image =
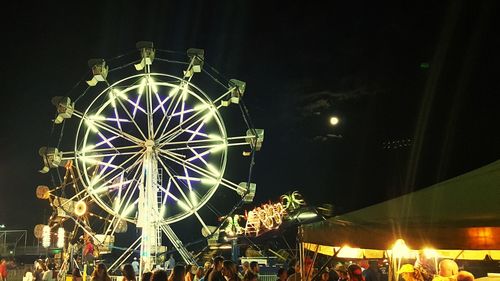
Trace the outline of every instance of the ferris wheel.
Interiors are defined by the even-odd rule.
[[[204,51],[200,49],[188,49],[185,61],[167,56],[177,53],[154,49],[152,42],[138,42],[136,46],[141,56],[138,60],[115,66],[101,59],[90,59],[91,79],[87,81],[75,100],[62,96],[53,98],[52,103],[57,107],[56,125],[74,128],[72,145],[66,148],[56,147],[45,147],[39,151],[44,161],[43,173],[70,163],[75,170],[83,188],[67,199],[87,212],[87,204],[92,203],[108,216],[101,216],[106,223],[102,235],[112,236],[129,223],[141,228],[141,235],[117,261],[116,266],[130,255],[130,250],[140,250],[141,270],[151,269],[162,242],[162,233],[168,238],[186,262],[194,263],[192,255],[185,249],[170,225],[193,215],[207,234],[214,231],[206,222],[201,209],[210,205],[210,199],[223,189],[237,194],[246,200],[255,193],[255,184],[249,182],[255,152],[260,150],[265,131],[253,127],[242,99],[246,83],[235,79],[224,81],[213,68],[209,67],[204,60]],[[248,159],[244,177],[238,181],[225,175],[229,160],[238,155]],[[230,169],[242,169],[241,165],[234,164]]]

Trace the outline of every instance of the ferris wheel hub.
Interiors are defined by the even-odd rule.
[[[149,139],[145,141],[144,146],[145,146],[147,151],[152,151],[154,146],[155,146],[155,142],[153,140]]]

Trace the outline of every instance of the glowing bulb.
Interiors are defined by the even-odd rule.
[[[202,178],[201,181],[202,184],[212,185],[217,183],[217,180],[212,178]]]
[[[177,201],[177,202],[179,206],[180,207],[185,210],[188,211],[190,210],[189,206],[185,203],[182,201],[181,200]]]
[[[339,123],[339,119],[337,117],[333,116],[332,116],[329,121],[332,126],[334,126],[338,124]]]
[[[134,211],[135,207],[135,205],[134,204],[130,204],[124,211],[124,213],[123,211],[121,215],[122,217],[126,217],[128,216]]]
[[[397,239],[392,249],[393,253],[396,258],[402,258],[408,256],[409,256],[410,250],[405,243],[406,242],[402,239]]]
[[[140,96],[141,94],[142,96],[142,94],[144,91],[146,84],[147,81],[146,78],[142,78],[139,88],[138,92]]]
[[[59,248],[63,248],[65,243],[65,231],[63,227],[60,227],[58,230],[58,234],[57,247]]]
[[[169,93],[169,97],[171,97],[177,94],[180,88],[178,87],[180,86],[176,86],[172,88]]]
[[[111,104],[113,108],[116,108],[115,97],[113,89],[112,91],[109,91],[109,97]]]
[[[87,206],[85,202],[83,201],[78,201],[75,205],[75,215],[78,216],[82,216],[86,213],[87,209]]]
[[[156,83],[152,77],[149,77],[149,83],[151,87],[152,90],[155,94],[158,93],[158,88],[156,84]]]
[[[208,171],[209,169],[214,175],[218,176],[220,175],[220,171],[218,171],[216,167],[211,164],[207,164]]]
[[[48,248],[50,245],[50,227],[47,225],[46,224],[43,228],[42,233],[42,245],[44,248]]]
[[[218,145],[210,149],[210,152],[213,153],[218,152],[226,148],[227,146],[227,144],[221,144],[219,145]]]
[[[423,250],[425,256],[429,258],[434,258],[438,257],[438,252],[436,250],[428,248],[427,248]]]

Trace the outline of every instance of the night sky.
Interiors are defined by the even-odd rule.
[[[0,114],[0,221],[10,229],[31,229],[51,212],[46,203],[35,198],[35,187],[48,179],[37,171],[43,166],[37,150],[47,142],[55,109],[50,102],[51,97],[67,93],[88,71],[87,60],[94,57],[108,58],[135,50],[136,41],[151,40],[157,48],[182,52],[191,47],[205,49],[206,61],[226,77],[247,81],[245,101],[256,127],[266,129],[263,149],[257,154],[253,177],[257,185],[256,204],[276,199],[284,192],[298,190],[310,205],[333,204],[337,214],[354,210],[425,187],[480,167],[500,158],[500,122],[498,73],[500,41],[496,27],[500,26],[497,15],[499,6],[495,1],[437,1],[383,4],[375,1],[309,1],[276,3],[252,1],[159,1],[155,3],[136,1],[136,5],[113,4],[109,1],[88,1],[72,8],[50,1],[40,1],[24,5],[12,2],[1,18],[2,46],[1,68],[3,108]],[[329,125],[330,115],[337,115],[341,122],[335,128]]]

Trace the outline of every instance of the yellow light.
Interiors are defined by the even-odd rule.
[[[135,209],[135,205],[133,204],[131,204],[122,212],[121,217],[126,217],[130,215],[134,210]]]
[[[152,90],[155,94],[158,93],[158,88],[155,81],[152,77],[149,77],[149,83],[152,89]]]
[[[82,152],[87,152],[95,148],[95,145],[89,145],[85,146],[82,150]]]
[[[48,225],[44,225],[42,232],[42,245],[44,248],[48,248],[50,245],[50,227]]]
[[[166,206],[164,205],[162,205],[160,209],[160,216],[161,218],[165,217],[166,211]]]
[[[142,94],[144,91],[146,84],[147,81],[146,78],[142,78],[139,88],[138,92],[140,96],[141,94],[142,96]]]
[[[109,91],[109,97],[111,104],[113,108],[116,108],[115,98],[114,91]]]
[[[333,116],[332,116],[329,121],[331,122],[329,123],[333,126],[337,125],[339,123],[339,119],[337,117]]]
[[[214,134],[208,134],[208,138],[216,140],[222,140],[221,136]]]
[[[352,248],[347,245],[345,245],[340,251],[337,256],[339,257],[350,258],[356,258],[360,256],[361,254],[361,249],[359,248]]]
[[[86,213],[87,209],[87,206],[85,202],[83,201],[78,201],[75,205],[75,209],[74,211],[76,216],[82,216]]]
[[[183,101],[185,101],[186,100],[188,95],[187,96],[188,90],[188,86],[187,84],[183,87],[182,96]]]
[[[172,88],[169,93],[169,97],[171,97],[177,94],[180,88],[178,87],[180,86],[176,86]]]
[[[402,239],[397,239],[392,249],[393,254],[395,258],[401,258],[409,256],[410,252],[410,250],[405,243],[406,242]]]
[[[205,109],[209,107],[209,105],[207,104],[205,104],[201,103],[203,104],[198,104],[194,107],[194,111],[200,111]]]
[[[180,207],[185,210],[188,211],[190,210],[189,206],[187,204],[180,200],[177,201],[177,202]]]
[[[193,205],[197,205],[198,203],[198,199],[194,191],[190,191],[189,195],[190,197],[191,202]]]
[[[206,113],[203,117],[203,122],[207,123],[212,119],[214,115],[213,111],[210,110],[210,111]]]
[[[58,234],[57,247],[59,248],[63,248],[65,243],[65,231],[63,227],[60,227],[58,230]]]
[[[437,258],[438,256],[438,252],[434,249],[429,248],[425,248],[423,251],[425,256],[429,258]]]
[[[217,180],[212,178],[202,178],[201,181],[202,184],[212,185],[217,183]]]
[[[216,167],[211,164],[207,164],[207,167],[214,175],[218,176],[220,175],[220,171],[218,171]]]
[[[86,119],[85,122],[86,125],[90,128],[92,132],[97,133],[98,131],[97,127],[95,126],[93,121],[88,119]]]
[[[225,144],[221,144],[214,147],[210,149],[211,154],[212,153],[215,153],[225,149],[227,146],[227,144],[223,143]]]

